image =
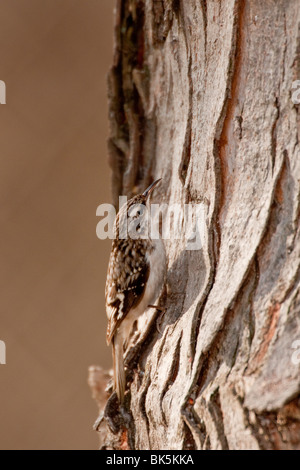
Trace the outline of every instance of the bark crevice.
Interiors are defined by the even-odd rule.
[[[162,449],[271,449],[300,448],[299,431],[299,364],[293,363],[293,343],[300,338],[300,148],[298,144],[300,116],[291,99],[292,82],[300,77],[300,2],[245,0],[212,1],[152,0],[117,0],[114,60],[109,78],[110,132],[109,147],[114,203],[120,193],[130,195],[142,189],[155,177],[163,180],[154,202],[201,204],[203,209],[203,233],[201,249],[189,252],[183,240],[166,240],[168,262],[167,287],[161,301],[168,310],[159,322],[162,335],[153,326],[138,353],[129,363],[126,413],[121,414],[112,398],[104,416],[109,426],[102,420],[99,426],[105,445],[113,448]]]

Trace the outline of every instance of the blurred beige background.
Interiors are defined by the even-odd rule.
[[[0,449],[97,449],[98,439],[91,427],[98,413],[87,385],[87,366],[94,364],[110,365],[111,359],[105,343],[104,287],[110,242],[96,240],[96,208],[101,203],[110,201],[110,181],[106,149],[107,127],[106,74],[112,60],[113,0],[0,0],[0,79],[7,83],[7,105],[0,105],[0,204],[1,210],[0,337],[7,345],[7,365],[0,365]]]

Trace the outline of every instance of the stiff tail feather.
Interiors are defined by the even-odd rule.
[[[112,344],[113,352],[113,358],[114,380],[114,388],[117,394],[120,404],[122,404],[124,399],[125,387],[125,372],[124,368],[123,347],[123,343],[119,343],[118,339],[113,338]]]

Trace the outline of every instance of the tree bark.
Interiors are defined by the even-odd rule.
[[[294,355],[300,336],[300,198],[299,106],[292,101],[292,83],[300,77],[300,5],[298,0],[118,0],[115,15],[115,45],[113,66],[109,76],[109,91],[111,132],[109,145],[114,203],[120,194],[130,195],[145,188],[154,178],[164,178],[153,202],[180,203],[203,203],[206,221],[204,242],[201,251],[186,251],[182,240],[165,241],[168,258],[167,288],[164,299],[167,310],[161,321],[161,334],[153,327],[143,346],[128,384],[127,419],[120,418],[113,434],[105,419],[100,425],[109,428],[102,448],[172,449],[300,449],[300,366]],[[116,423],[113,407],[110,418]]]

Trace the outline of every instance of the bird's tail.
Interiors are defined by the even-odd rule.
[[[125,387],[125,372],[124,368],[123,347],[123,342],[118,341],[118,339],[113,338],[112,344],[113,352],[113,358],[114,380],[114,388],[116,391],[120,404],[122,404],[124,399]]]

